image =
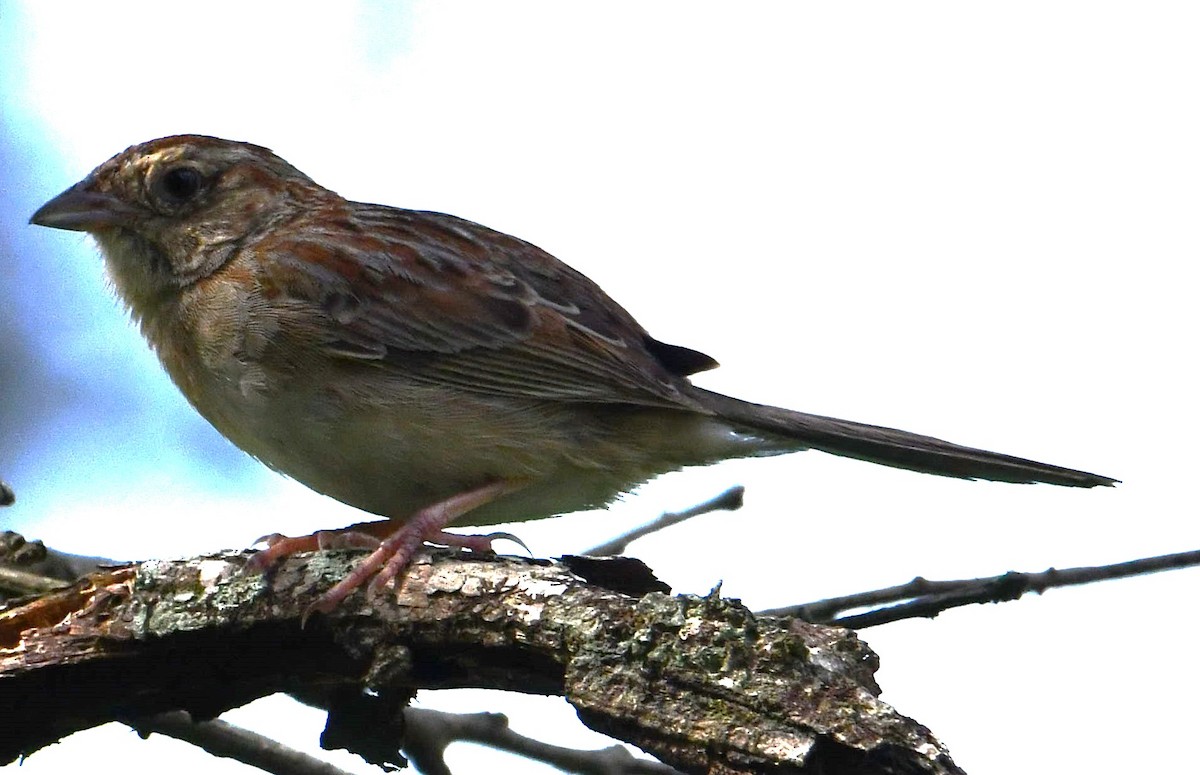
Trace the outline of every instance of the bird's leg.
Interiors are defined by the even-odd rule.
[[[357,564],[348,575],[309,607],[304,618],[316,611],[328,613],[372,576],[370,591],[375,592],[383,588],[403,571],[420,545],[425,541],[467,548],[478,552],[491,551],[491,541],[504,537],[513,538],[507,534],[475,535],[467,536],[444,532],[444,528],[462,515],[522,486],[520,482],[498,481],[456,495],[421,509],[398,526],[388,520],[359,523],[338,531],[323,531],[300,537],[268,536],[263,539],[269,546],[252,556],[246,567],[252,571],[265,570],[282,558],[299,552],[348,547],[374,548],[373,552]]]
[[[403,571],[420,545],[427,540],[470,548],[477,551],[488,551],[492,540],[491,536],[461,536],[445,533],[443,529],[459,517],[521,486],[520,482],[498,481],[456,495],[421,509],[384,539],[371,555],[358,563],[346,577],[324,594],[307,609],[305,617],[316,611],[329,612],[374,574],[368,589],[373,593],[382,589]],[[379,523],[367,523],[373,526]]]

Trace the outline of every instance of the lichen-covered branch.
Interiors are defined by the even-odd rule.
[[[0,616],[0,762],[7,762],[82,728],[181,708],[201,719],[276,691],[292,694],[331,711],[322,745],[348,747],[375,762],[398,762],[396,720],[415,689],[477,686],[565,696],[589,726],[642,747],[681,771],[718,773],[785,772],[952,773],[959,771],[928,730],[879,701],[873,679],[876,658],[850,631],[754,616],[734,600],[649,593],[646,578],[621,572],[630,560],[592,561],[569,567],[605,582],[590,583],[564,564],[434,552],[420,556],[399,588],[371,599],[359,592],[332,614],[299,623],[308,602],[347,572],[356,557],[352,553],[329,552],[291,558],[265,577],[242,572],[246,554],[234,553],[177,561],[152,561],[99,573]]]

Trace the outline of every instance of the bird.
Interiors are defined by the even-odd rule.
[[[334,546],[364,546],[374,550],[309,609],[328,612],[364,584],[376,592],[401,574],[423,541],[487,550],[493,536],[454,535],[444,528],[523,521],[602,507],[653,477],[687,467],[812,449],[868,462],[948,477],[1080,487],[1113,486],[1117,479],[947,442],[929,436],[744,401],[698,387],[688,378],[719,364],[703,352],[657,340],[594,282],[528,242],[451,215],[350,201],[321,186],[266,147],[202,135],[176,135],[133,145],[42,206],[29,219],[35,225],[90,233],[100,248],[112,285],[171,378],[195,409],[234,444],[271,468],[327,495],[383,519],[300,537],[271,536],[250,562],[261,571],[289,554]]]

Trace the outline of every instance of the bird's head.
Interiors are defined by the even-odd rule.
[[[291,217],[301,203],[321,196],[333,196],[265,147],[198,135],[181,135],[158,139],[131,147],[100,165],[82,180],[42,206],[29,220],[32,224],[89,233],[99,242],[115,287],[135,314],[218,270],[248,240]]]

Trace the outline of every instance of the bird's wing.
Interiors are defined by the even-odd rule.
[[[345,202],[340,211],[319,211],[294,228],[274,230],[246,249],[262,252],[261,292],[275,305],[298,305],[323,312],[326,325],[317,333],[327,354],[381,368],[401,370],[406,379],[482,393],[537,399],[615,403],[706,410],[689,395],[685,375],[717,365],[711,358],[695,351],[658,342],[592,281],[531,244],[452,216]]]

